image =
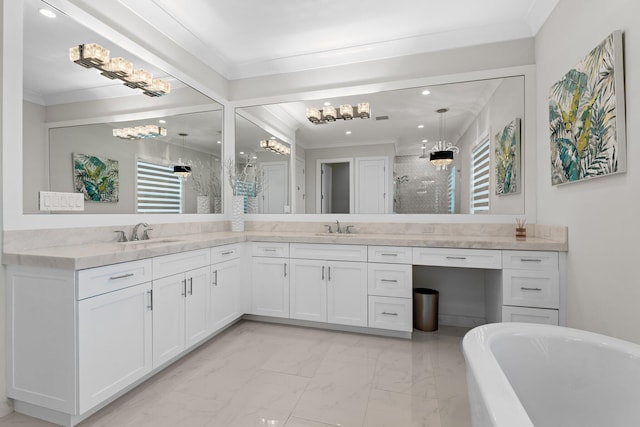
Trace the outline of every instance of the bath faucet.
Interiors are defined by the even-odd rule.
[[[148,227],[148,224],[144,222],[140,222],[134,226],[130,240],[131,241],[136,241],[140,240],[137,233],[138,233],[138,229],[140,226],[147,227]]]
[[[341,234],[342,232],[339,221],[337,219],[336,221],[336,233]]]

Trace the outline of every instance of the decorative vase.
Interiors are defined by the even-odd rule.
[[[203,196],[197,196],[197,206],[196,210],[197,214],[207,214],[211,212],[210,205],[210,200],[209,196],[205,195],[201,195]]]
[[[235,194],[232,198],[232,208],[231,227],[231,231],[239,232],[244,231],[244,196],[235,196]]]
[[[220,197],[214,197],[213,203],[214,207],[214,209],[213,213],[222,213],[222,202]]]

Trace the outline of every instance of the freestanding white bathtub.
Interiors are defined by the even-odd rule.
[[[467,367],[467,377],[473,427],[623,427],[640,426],[640,346],[621,340],[589,332],[557,326],[517,323],[497,323],[477,327],[467,333],[463,340],[463,350]]]

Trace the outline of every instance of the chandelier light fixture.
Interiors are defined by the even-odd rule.
[[[281,143],[273,139],[269,139],[265,140],[260,140],[260,147],[266,150],[271,151],[278,154],[285,155],[290,155],[290,148],[287,144]]]
[[[192,170],[191,161],[183,162],[181,157],[180,157],[177,164],[173,168],[174,174],[179,176],[185,180],[192,174]],[[178,135],[182,137],[182,145],[184,150],[186,137],[189,135],[186,133],[179,133]]]
[[[454,155],[459,152],[459,148],[450,143],[445,141],[445,114],[450,110],[447,108],[441,108],[435,111],[440,114],[440,140],[429,150],[430,154],[430,162],[435,166],[437,171],[446,170],[453,161]]]
[[[164,80],[158,79],[153,79],[152,73],[142,69],[134,69],[132,63],[121,57],[111,58],[109,50],[95,43],[83,44],[70,48],[69,55],[71,61],[88,69],[93,68],[101,71],[101,75],[113,80],[119,80],[123,82],[125,86],[135,89],[141,89],[144,94],[151,97],[157,97],[165,95],[170,92],[170,84]]]
[[[370,107],[368,103],[360,103],[355,106],[348,104],[340,105],[338,109],[330,105],[327,105],[322,108],[308,108],[306,111],[306,116],[309,121],[315,124],[323,124],[329,122],[333,122],[339,119],[344,120],[351,120],[355,118],[367,119],[370,118]]]
[[[113,129],[113,136],[118,138],[132,140],[152,138],[163,137],[167,135],[167,131],[166,128],[151,124],[152,125],[145,125],[133,127],[119,128]]]

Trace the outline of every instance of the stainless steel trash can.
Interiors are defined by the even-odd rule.
[[[414,288],[414,327],[423,331],[436,331],[438,328],[438,308],[439,292],[433,289],[421,288]]]

